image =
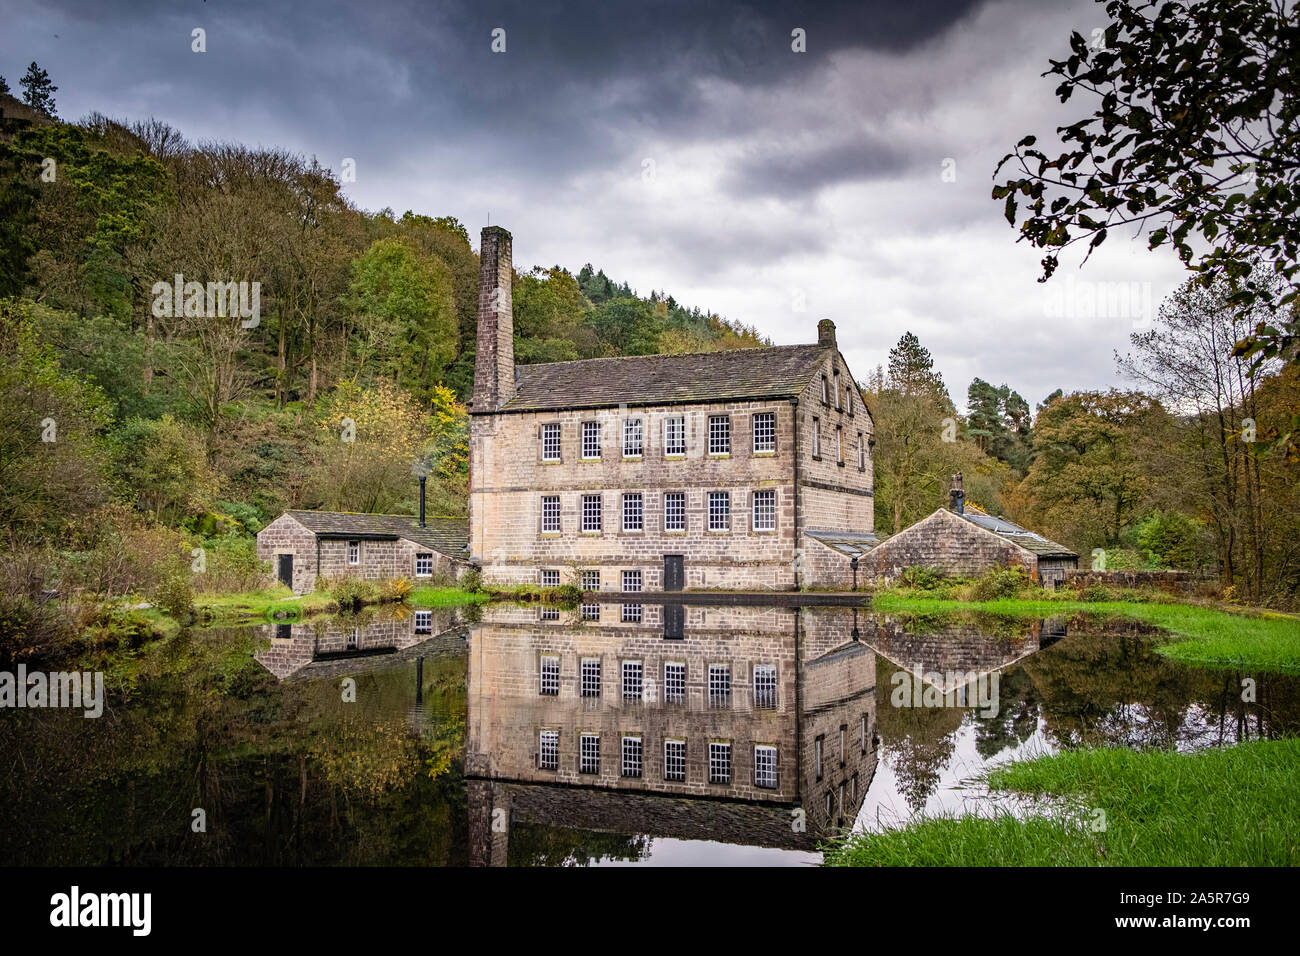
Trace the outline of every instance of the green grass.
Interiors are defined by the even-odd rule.
[[[1160,627],[1180,639],[1157,648],[1158,653],[1192,666],[1252,668],[1271,672],[1300,673],[1300,618],[1276,613],[1251,614],[1230,612],[1197,605],[1112,601],[1096,602],[1005,599],[977,602],[881,594],[872,603],[873,609],[885,613],[929,613],[949,611],[974,611],[1013,616],[1045,616],[1077,612],[1127,616]]]
[[[485,592],[473,592],[454,587],[436,587],[427,586],[414,589],[408,599],[409,604],[421,607],[442,607],[484,603],[490,600],[490,595]]]
[[[236,623],[256,619],[272,620],[277,613],[284,615],[278,620],[298,620],[308,614],[327,610],[336,603],[329,594],[324,592],[312,592],[296,598],[287,586],[281,585],[269,589],[231,594],[196,594],[194,600],[195,607],[204,623],[217,624]]]
[[[854,835],[827,850],[826,865],[853,866],[1300,866],[1300,738],[1255,742],[1192,754],[1107,748],[1066,752],[996,769],[987,776],[991,789],[1054,797],[1066,804],[1059,819],[1037,816],[1021,821],[1006,813],[995,817],[931,818],[885,832]]]

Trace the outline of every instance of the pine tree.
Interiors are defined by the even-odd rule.
[[[33,60],[19,83],[24,92],[23,98],[25,103],[53,118],[55,117],[55,100],[53,94],[59,89],[51,81],[47,72]]]
[[[4,76],[0,74],[0,94],[8,94],[11,92],[7,82]]]

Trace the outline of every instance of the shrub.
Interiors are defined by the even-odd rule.
[[[1024,567],[1016,566],[1005,568],[993,568],[972,582],[971,591],[972,600],[985,601],[1014,597],[1031,583]]]
[[[156,591],[155,602],[177,621],[186,622],[193,616],[194,610],[193,602],[194,594],[187,577],[182,574],[172,574],[165,579]]]
[[[1086,586],[1080,594],[1080,599],[1086,602],[1102,602],[1114,600],[1114,595],[1110,588],[1100,583],[1094,581]]]
[[[342,611],[354,611],[366,605],[377,603],[380,597],[380,590],[376,583],[350,577],[335,580],[329,584],[329,593]]]
[[[403,576],[383,581],[379,588],[381,601],[387,603],[405,602],[412,592],[412,582]]]
[[[902,584],[908,587],[926,590],[932,590],[943,584],[946,575],[941,569],[924,566],[909,566],[904,569],[901,576]]]
[[[458,583],[459,587],[465,591],[473,593],[483,591],[482,573],[480,569],[475,567],[470,567],[461,576]]]

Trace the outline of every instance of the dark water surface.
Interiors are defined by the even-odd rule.
[[[0,859],[9,864],[345,864],[349,865],[808,864],[820,862],[819,841],[842,829],[896,825],[919,813],[981,812],[991,801],[970,778],[999,763],[1083,745],[1195,749],[1300,733],[1300,679],[1278,675],[1189,668],[1154,654],[1159,635],[1140,625],[1082,617],[1014,621],[986,616],[900,616],[843,608],[604,606],[595,612],[498,605],[472,611],[473,621],[446,609],[318,619],[303,624],[189,631],[162,645],[112,659],[104,669],[109,702],[98,720],[67,710],[0,710]],[[1243,678],[1255,681],[1255,700],[1242,701]],[[195,809],[204,811],[207,832],[194,832]]]

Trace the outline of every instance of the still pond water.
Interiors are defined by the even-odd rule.
[[[576,610],[496,605],[471,610],[395,611],[297,624],[198,630],[107,665],[108,706],[98,720],[59,710],[0,711],[0,858],[9,864],[804,865],[820,862],[818,844],[836,831],[898,825],[917,814],[984,812],[997,804],[971,779],[996,764],[1081,745],[1196,749],[1300,732],[1300,680],[1294,677],[1187,668],[1154,653],[1160,635],[1140,625],[1075,616],[1045,620],[876,614],[866,609],[605,604]],[[1242,677],[1256,680],[1256,701],[1242,702]],[[206,817],[206,832],[193,832],[196,808]]]

